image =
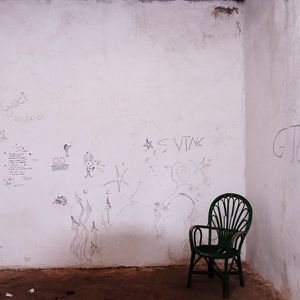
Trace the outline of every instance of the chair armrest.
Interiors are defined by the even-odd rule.
[[[239,251],[240,251],[244,240],[247,233],[248,232],[242,231],[238,231],[236,232],[235,232],[231,239],[231,248],[233,248]]]
[[[189,239],[191,251],[194,252],[194,251],[196,247],[201,245],[202,241],[202,232],[201,228],[203,228],[203,225],[193,225],[195,226],[191,226],[189,232]]]
[[[223,237],[223,241],[225,242],[223,245],[225,249],[228,249],[225,251],[230,251],[233,249],[237,249],[235,250],[240,251],[247,232],[243,231],[237,231],[233,229],[229,229],[217,227],[206,225],[195,225],[190,228],[189,233],[189,238],[191,250],[194,251],[196,247],[200,246],[202,243],[202,239],[203,235],[202,233],[202,229],[206,229],[209,230],[209,245],[211,241],[211,231],[218,231],[219,233],[219,238]]]

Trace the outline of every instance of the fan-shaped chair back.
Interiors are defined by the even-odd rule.
[[[208,222],[210,226],[224,229],[226,231],[218,230],[218,236],[219,244],[226,243],[228,242],[228,238],[238,231],[247,232],[250,227],[252,219],[252,208],[248,200],[240,195],[232,193],[228,193],[219,196],[213,201],[210,207],[209,214]]]

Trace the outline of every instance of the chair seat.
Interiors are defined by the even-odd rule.
[[[220,258],[226,258],[224,257],[230,258],[236,256],[237,252],[236,250],[232,248],[229,252],[226,248],[225,248],[219,245],[200,245],[202,246],[198,246],[195,248],[195,252],[199,255],[203,256],[217,259]]]

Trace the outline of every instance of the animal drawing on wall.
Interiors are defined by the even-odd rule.
[[[75,194],[75,200],[79,207],[80,211],[78,217],[71,216],[71,227],[74,232],[74,236],[70,248],[72,253],[79,261],[84,262],[92,262],[92,257],[99,251],[100,251],[98,243],[98,230],[96,226],[94,221],[90,222],[90,217],[92,210],[90,205],[87,199],[84,199]]]

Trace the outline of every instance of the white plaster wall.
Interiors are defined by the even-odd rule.
[[[246,2],[245,16],[246,92],[246,112],[247,117],[246,134],[246,182],[247,195],[254,205],[254,216],[253,225],[247,243],[247,259],[253,267],[261,273],[279,289],[292,299],[300,299],[300,249],[300,233],[299,220],[300,204],[299,200],[300,190],[300,53],[300,2],[293,0],[284,0],[268,1],[252,0]]]
[[[145,3],[136,1],[58,1],[0,1],[0,148],[1,201],[0,220],[0,266],[6,267],[101,266],[130,265],[164,265],[185,261],[189,255],[187,241],[188,227],[194,223],[206,223],[209,204],[218,194],[231,191],[245,194],[244,157],[244,121],[243,56],[242,46],[243,18],[242,8],[235,3],[220,1],[195,2],[175,1]],[[213,14],[214,8],[223,5],[239,8],[231,15]],[[62,157],[66,166],[61,170],[52,170],[53,159]],[[67,154],[63,145],[71,146]]]

